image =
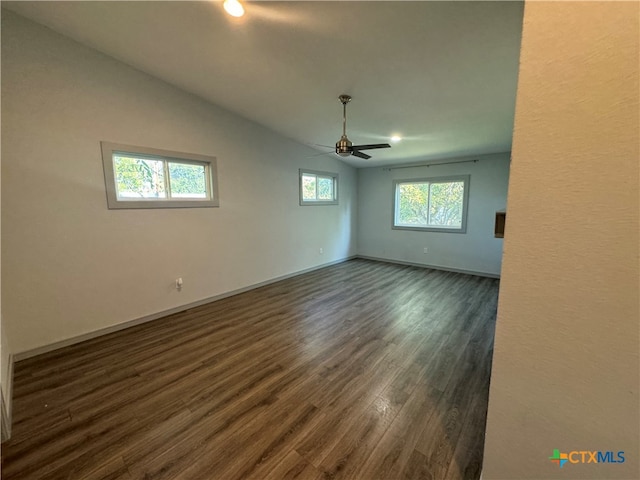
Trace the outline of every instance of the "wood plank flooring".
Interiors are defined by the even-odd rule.
[[[2,478],[7,479],[180,479],[189,480],[278,479],[453,479],[476,480],[480,476],[498,287],[498,280],[359,259],[332,266],[17,363],[15,367],[13,437],[2,445]]]

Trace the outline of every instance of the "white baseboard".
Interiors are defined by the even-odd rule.
[[[435,265],[423,264],[392,259],[361,255],[357,255],[356,258],[360,258],[370,260],[403,265],[414,266],[424,268],[460,273],[491,278],[495,278],[499,279],[501,275],[493,273],[468,270],[451,267]]]
[[[0,435],[1,443],[7,440],[11,437],[12,415],[12,397],[13,379],[14,355],[10,354],[8,358],[7,375],[7,383],[4,388],[0,388],[0,414],[1,420]]]
[[[101,336],[148,322],[176,313],[255,289],[267,285],[283,280],[341,263],[356,258],[356,256],[351,256],[292,273],[280,276],[261,282],[193,302],[124,322],[63,340],[29,350],[21,352],[15,354],[15,361],[19,361],[72,345]]]

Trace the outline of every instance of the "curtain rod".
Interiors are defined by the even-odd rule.
[[[427,167],[441,165],[449,164],[466,163],[476,163],[480,160],[476,159],[472,159],[468,160],[456,160],[447,162],[431,163],[415,164],[405,165],[390,167],[383,167],[383,171],[389,171],[397,169],[413,168],[420,167]]]

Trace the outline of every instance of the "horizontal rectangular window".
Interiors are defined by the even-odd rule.
[[[197,207],[215,207],[219,205],[217,194],[216,163],[215,157],[125,145],[101,142],[102,154],[108,205],[109,209],[138,208],[174,208]]]
[[[304,170],[301,169],[299,179],[300,205],[334,205],[338,203],[338,174],[333,173]]]
[[[466,233],[466,223],[469,187],[469,175],[453,177],[439,177],[424,179],[394,181],[394,209],[393,228],[460,233]]]

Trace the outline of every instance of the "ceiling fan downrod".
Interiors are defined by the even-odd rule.
[[[342,135],[340,139],[336,144],[336,148],[335,152],[339,155],[345,157],[350,156],[352,152],[352,142],[347,138],[346,133],[346,105],[351,101],[351,96],[344,94],[338,97],[340,101],[343,105],[343,130]]]

